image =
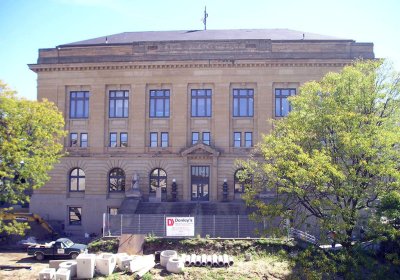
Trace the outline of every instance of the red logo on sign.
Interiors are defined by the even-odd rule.
[[[167,226],[173,226],[174,224],[174,220],[172,219],[167,219]]]

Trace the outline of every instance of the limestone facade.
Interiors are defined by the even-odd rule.
[[[172,182],[177,182],[177,201],[222,201],[222,185],[226,179],[228,186],[228,200],[240,199],[240,193],[235,193],[234,175],[238,168],[234,163],[237,159],[246,157],[252,148],[247,146],[255,145],[271,128],[270,120],[277,117],[276,93],[281,89],[294,89],[297,94],[301,85],[309,80],[318,80],[330,71],[337,71],[357,57],[373,58],[373,46],[369,43],[357,43],[351,40],[281,40],[242,38],[222,40],[206,39],[202,40],[160,41],[155,40],[124,42],[108,42],[113,36],[101,43],[77,43],[39,50],[38,62],[29,66],[37,75],[38,100],[45,98],[55,103],[64,115],[69,136],[62,140],[68,153],[51,172],[51,180],[42,188],[33,193],[29,210],[51,221],[60,221],[68,232],[92,232],[99,233],[102,227],[102,214],[120,207],[126,193],[131,187],[132,178],[137,174],[143,201],[153,200],[155,195],[150,189],[150,175],[156,168],[165,171],[166,191],[162,195],[162,201],[172,201]],[[153,117],[155,109],[151,107],[151,93],[168,92],[168,104],[161,111],[167,115]],[[110,191],[110,171],[115,168],[123,169],[125,179],[125,191]],[[200,98],[202,102],[207,99],[209,112],[194,116],[192,105],[202,111],[202,105],[193,105],[193,93],[197,90],[210,93],[209,98]],[[110,117],[115,111],[111,95],[118,92],[128,93],[124,98],[126,112],[118,113],[120,117]],[[71,173],[76,167],[84,172],[84,178],[79,176],[80,184],[84,183],[84,190],[71,186]],[[86,92],[86,109],[74,99],[73,94]],[[235,101],[234,93],[238,89],[253,95],[249,98]],[[198,169],[206,180],[199,183],[193,173],[197,167],[207,167]],[[202,143],[203,131],[210,136],[210,142]],[[157,147],[151,147],[151,137],[157,135]],[[84,115],[80,116],[70,110],[84,110]],[[194,132],[200,137],[198,143],[193,143]],[[79,210],[81,217],[77,218],[71,209]],[[115,145],[110,142],[115,135],[116,139]],[[237,114],[238,107],[244,112]]]

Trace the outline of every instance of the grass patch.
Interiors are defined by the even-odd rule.
[[[156,251],[169,250],[176,250],[181,253],[192,254],[219,254],[223,253],[235,256],[239,256],[245,253],[256,254],[260,252],[272,253],[276,253],[283,250],[285,251],[291,251],[294,247],[293,243],[280,239],[258,239],[254,240],[250,239],[218,239],[202,238],[180,239],[170,239],[150,237],[146,239],[144,246],[144,254],[150,254]]]
[[[118,251],[119,243],[119,239],[117,238],[103,238],[105,237],[95,240],[88,244],[88,252],[91,253],[107,252],[112,253],[117,253]]]
[[[180,254],[226,254],[234,256],[235,265],[227,268],[193,267],[185,267],[183,274],[170,274],[162,267],[158,265],[146,274],[142,279],[168,279],[172,280],[219,279],[253,280],[258,279],[392,279],[400,279],[400,268],[386,259],[365,251],[355,249],[347,251],[326,252],[316,248],[301,249],[283,239],[217,239],[203,238],[181,239],[167,239],[150,236],[145,239],[144,254],[152,254],[156,251],[169,250],[176,250]],[[96,240],[88,245],[90,252],[111,252],[116,253],[118,249],[118,239],[107,239]],[[95,279],[132,279],[132,274],[119,272],[105,278],[99,277]],[[250,256],[251,261],[246,261]]]

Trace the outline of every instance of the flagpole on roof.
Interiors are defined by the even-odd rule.
[[[206,11],[206,7],[205,5],[204,14],[203,22],[204,26],[204,30],[205,30],[208,28],[206,27],[208,14]]]

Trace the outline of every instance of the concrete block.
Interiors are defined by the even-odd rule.
[[[149,266],[154,263],[154,255],[147,255],[143,256],[133,256],[133,258],[130,262],[129,271],[133,273],[137,272]]]
[[[77,266],[77,277],[78,279],[82,279],[93,278],[94,274],[95,264],[96,255],[94,254],[81,254],[76,258]]]
[[[117,265],[119,269],[123,271],[124,270],[129,270],[130,266],[130,262],[134,259],[130,256],[122,256],[117,259]]]
[[[115,254],[116,260],[116,265],[118,266],[123,258],[130,256],[126,253],[122,252],[123,253],[119,253]]]
[[[42,269],[39,273],[39,280],[45,280],[54,279],[56,271],[55,268],[44,268],[46,269]]]
[[[62,268],[70,270],[70,274],[71,278],[74,277],[76,277],[77,273],[77,261],[73,260],[74,261],[68,261],[60,263],[59,268]]]
[[[65,268],[59,268],[56,273],[55,275],[55,279],[58,280],[70,280],[71,278],[71,273],[70,275],[71,271],[69,269]]]
[[[49,268],[53,268],[58,269],[60,264],[64,262],[70,261],[68,260],[49,260]]]
[[[112,274],[115,268],[116,264],[116,258],[114,254],[107,253],[103,253],[97,256],[96,257],[96,271],[103,275],[107,275],[105,276]]]

